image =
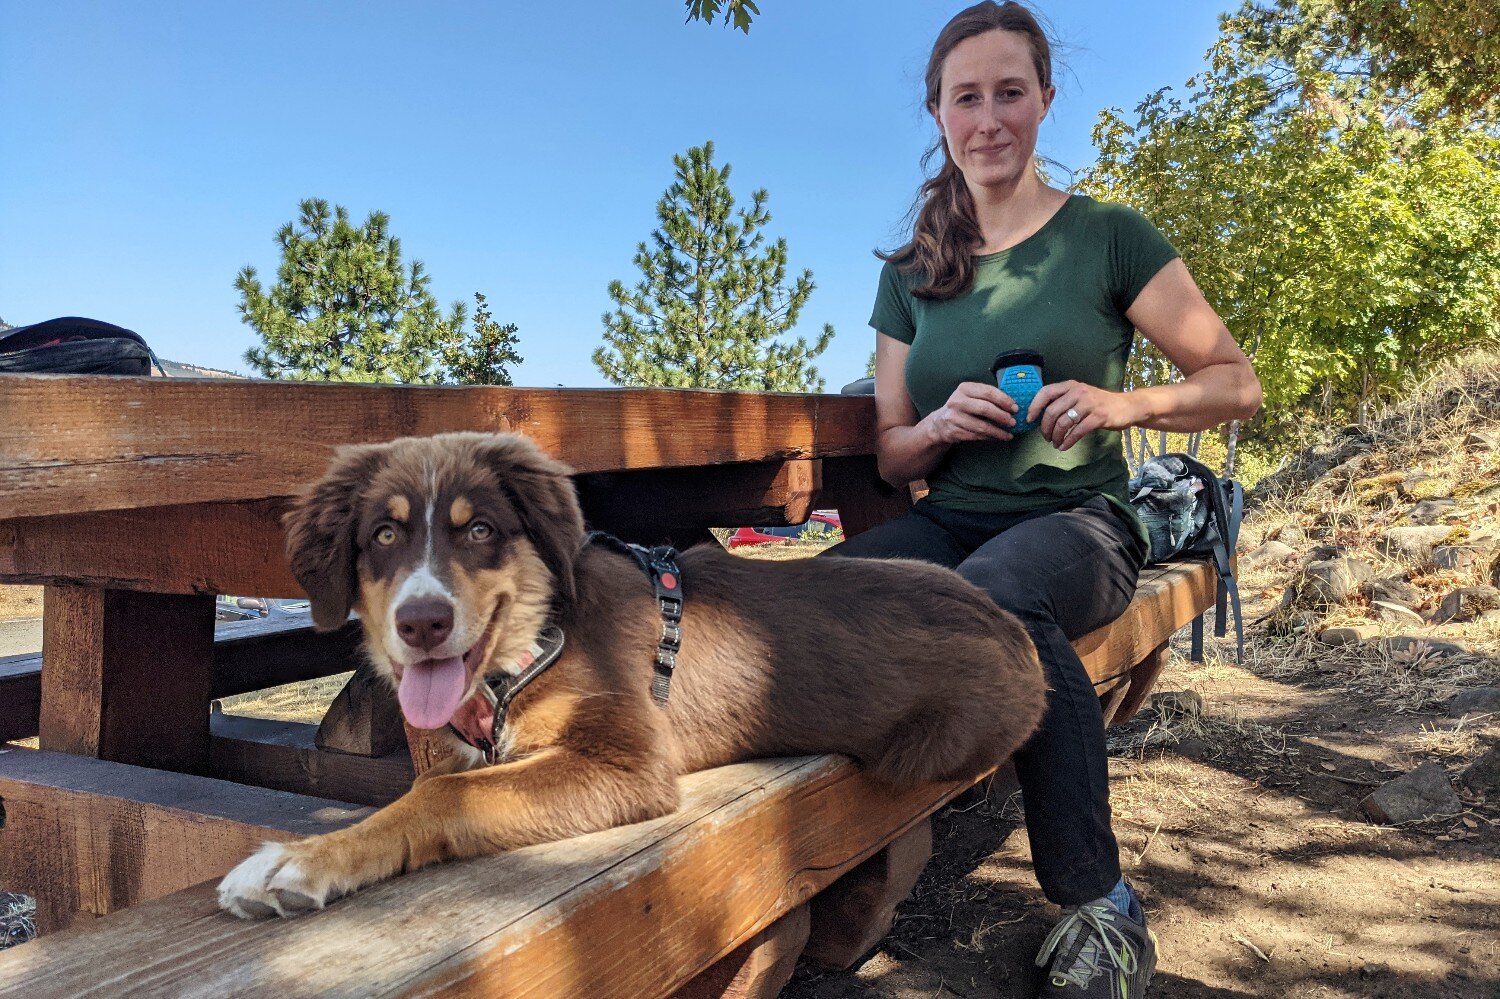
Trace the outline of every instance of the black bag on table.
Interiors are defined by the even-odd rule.
[[[38,373],[146,376],[150,374],[154,356],[143,338],[135,332],[101,321],[78,317],[62,317],[0,332],[0,374]]]

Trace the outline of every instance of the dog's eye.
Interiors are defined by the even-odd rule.
[[[494,533],[494,528],[486,522],[480,521],[476,521],[470,524],[468,531],[469,538],[474,541],[480,542],[485,541],[492,537]]]
[[[376,532],[374,536],[375,542],[382,546],[390,546],[396,543],[398,536],[395,528],[389,525],[383,525]]]

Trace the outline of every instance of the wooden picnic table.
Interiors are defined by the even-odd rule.
[[[287,738],[254,723],[210,719],[210,697],[308,677],[301,661],[334,643],[343,655],[323,655],[325,672],[353,667],[351,634],[300,638],[307,656],[249,657],[214,648],[214,595],[291,596],[302,592],[288,568],[279,520],[289,497],[321,475],[335,446],[459,430],[520,431],[573,468],[589,523],[635,541],[691,543],[715,526],[799,523],[817,503],[839,501],[850,527],[906,506],[906,497],[879,486],[872,459],[873,411],[869,398],[680,390],[622,390],[417,387],[228,380],[0,375],[0,583],[45,584],[44,637],[37,726],[41,749],[180,773],[213,776],[229,761],[234,779],[286,787]],[[306,777],[319,766],[302,745],[293,756]],[[351,762],[337,759],[322,769],[346,772]],[[213,725],[235,726],[215,741]],[[297,788],[327,793],[315,780]]]
[[[148,951],[174,967],[209,961],[232,978],[239,974],[224,940],[309,940],[318,920],[243,925],[213,913],[210,882],[267,839],[290,839],[358,821],[371,807],[393,800],[422,766],[422,748],[376,739],[380,705],[360,672],[344,688],[322,727],[210,712],[210,700],[292,681],[343,673],[358,664],[356,627],[325,634],[278,630],[219,636],[212,623],[215,594],[291,597],[301,592],[289,573],[279,519],[290,497],[322,473],[334,446],[450,431],[522,431],[578,472],[575,479],[589,524],[637,542],[682,545],[708,537],[708,527],[802,523],[815,507],[835,507],[852,535],[909,508],[908,493],[880,483],[874,466],[874,402],[869,397],[650,390],[401,387],[188,379],[0,375],[0,583],[44,584],[44,646],[41,665],[0,662],[0,738],[36,730],[41,748],[0,750],[0,888],[37,895],[44,932],[157,900],[0,957],[0,994],[81,994],[74,985],[139,971],[144,995],[162,982]],[[434,929],[408,956],[420,968],[475,969],[531,943],[529,926],[609,942],[623,956],[658,940],[665,926],[700,928],[675,939],[673,962],[653,967],[651,985],[619,977],[621,995],[726,995],[717,976],[771,983],[806,946],[829,962],[851,962],[886,929],[931,848],[926,816],[963,788],[949,784],[894,797],[866,782],[848,760],[765,761],[689,779],[708,816],[755,802],[741,842],[723,830],[739,827],[683,814],[590,842],[650,843],[601,856],[592,873],[558,895],[553,880],[535,882],[522,855],[489,859],[513,904],[489,923],[477,950],[459,928]],[[1213,603],[1214,572],[1204,564],[1160,567],[1146,573],[1128,613],[1075,643],[1111,717],[1127,718],[1138,709],[1166,658],[1166,639]],[[348,911],[381,912],[378,891],[437,891],[428,901],[442,909],[450,886],[470,876],[452,864],[380,889]],[[660,876],[674,884],[703,884],[710,869],[763,875],[743,898],[725,888],[659,893]],[[235,987],[208,986],[204,994],[260,994],[265,963],[247,964]],[[531,965],[570,978],[570,989],[595,981],[589,962]],[[644,897],[652,919],[625,924],[607,915]],[[573,844],[536,848],[568,871],[581,862]],[[515,994],[555,995],[562,979]]]

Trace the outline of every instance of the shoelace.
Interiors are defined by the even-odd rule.
[[[1072,932],[1087,933],[1078,954],[1067,968],[1052,975],[1052,983],[1059,987],[1071,984],[1086,989],[1088,981],[1105,969],[1101,958],[1107,953],[1116,972],[1121,996],[1128,999],[1128,979],[1137,969],[1137,956],[1133,944],[1114,923],[1118,916],[1112,909],[1085,905],[1079,907],[1056,926],[1045,940],[1036,960],[1037,967],[1045,967]]]

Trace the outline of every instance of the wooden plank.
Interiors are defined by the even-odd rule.
[[[835,882],[808,902],[812,918],[811,932],[805,950],[805,956],[816,964],[839,969],[850,968],[888,934],[894,922],[896,907],[910,894],[932,854],[932,822],[925,818],[883,849]]]
[[[355,621],[335,632],[314,633],[305,615],[296,618],[222,623],[216,627],[213,654],[211,698],[225,698],[284,684],[317,679],[354,670],[364,662],[359,625]],[[38,732],[42,658],[41,653],[0,659],[0,741],[33,736]]]
[[[355,672],[336,696],[316,730],[315,743],[317,749],[372,758],[384,757],[399,750],[404,757],[406,742],[401,711],[388,681],[375,675],[371,667],[365,666]]]
[[[0,657],[0,742],[29,737],[36,734],[40,705],[40,655]]]
[[[49,586],[45,595],[44,638],[39,731],[40,747],[136,765],[190,773],[204,773],[208,763],[208,703],[210,698],[213,636],[212,595],[174,595],[105,590],[71,586]]]
[[[156,506],[0,521],[0,581],[75,584],[170,593],[228,593],[244,595],[296,596],[303,592],[288,568],[280,519],[288,501],[277,500]],[[708,527],[796,523],[807,519],[821,483],[818,461],[797,459],[673,469],[589,474],[575,477],[584,512],[591,525],[635,541],[653,542],[703,534]],[[323,472],[321,467],[282,487],[290,494]]]
[[[1152,568],[1143,573],[1135,598],[1120,619],[1072,642],[1096,687],[1128,673],[1135,664],[1144,662],[1155,649],[1212,603],[1217,577],[1214,568],[1206,562],[1181,562]]]
[[[674,535],[716,527],[796,524],[808,520],[822,486],[822,462],[818,460],[789,460],[696,468],[579,475],[575,479],[586,518],[592,527],[608,531],[628,541],[641,544],[678,543]]]
[[[285,996],[485,995],[519,997],[587,996],[591,999],[640,999],[668,995],[901,834],[965,786],[945,783],[897,793],[868,781],[851,763],[833,756],[744,763],[684,779],[684,806],[672,816],[492,858],[442,865],[377,885],[310,917],[250,923],[215,913],[213,885],[204,885],[109,916],[84,933],[72,930],[0,954],[0,994],[43,996],[168,995],[191,998],[274,994]]]
[[[355,669],[363,660],[357,622],[335,633],[317,635],[298,625],[247,621],[220,627],[215,643],[212,697],[225,697],[286,683],[313,679]],[[1206,608],[1212,600],[1213,570],[1204,563],[1183,563],[1150,570],[1143,574],[1136,601],[1167,601],[1166,608],[1139,608],[1134,603],[1122,619],[1075,642],[1101,695],[1129,677],[1124,665],[1145,646],[1153,647],[1195,616],[1191,607]],[[0,740],[36,735],[40,656],[0,659]],[[252,629],[241,635],[227,629]]]
[[[0,519],[159,506],[164,496],[182,504],[268,499],[292,494],[325,468],[332,446],[459,430],[522,431],[581,473],[870,453],[874,432],[874,404],[868,397],[653,389],[545,389],[383,386],[260,381],[0,375]]]
[[[1131,671],[1129,684],[1113,716],[1114,723],[1121,724],[1129,722],[1138,712],[1144,704],[1159,676],[1170,658],[1170,643],[1164,642]]]
[[[775,999],[790,980],[809,936],[811,922],[808,904],[792,910],[674,993],[672,999]]]
[[[826,460],[822,463],[824,488],[819,505],[838,509],[845,537],[851,537],[889,519],[902,515],[910,509],[912,500],[909,490],[892,488],[880,478],[873,454]]]
[[[166,773],[49,751],[11,748],[0,754],[0,796],[5,810],[0,834],[0,885],[38,898],[38,927],[45,932],[68,926],[80,915],[100,915],[222,875],[264,840],[286,840],[343,827],[371,810],[187,775]]]
[[[210,716],[211,744],[211,776],[222,780],[361,805],[382,806],[395,800],[411,788],[415,773],[403,738],[395,750],[378,758],[321,750],[315,745],[316,725],[217,713]]]

